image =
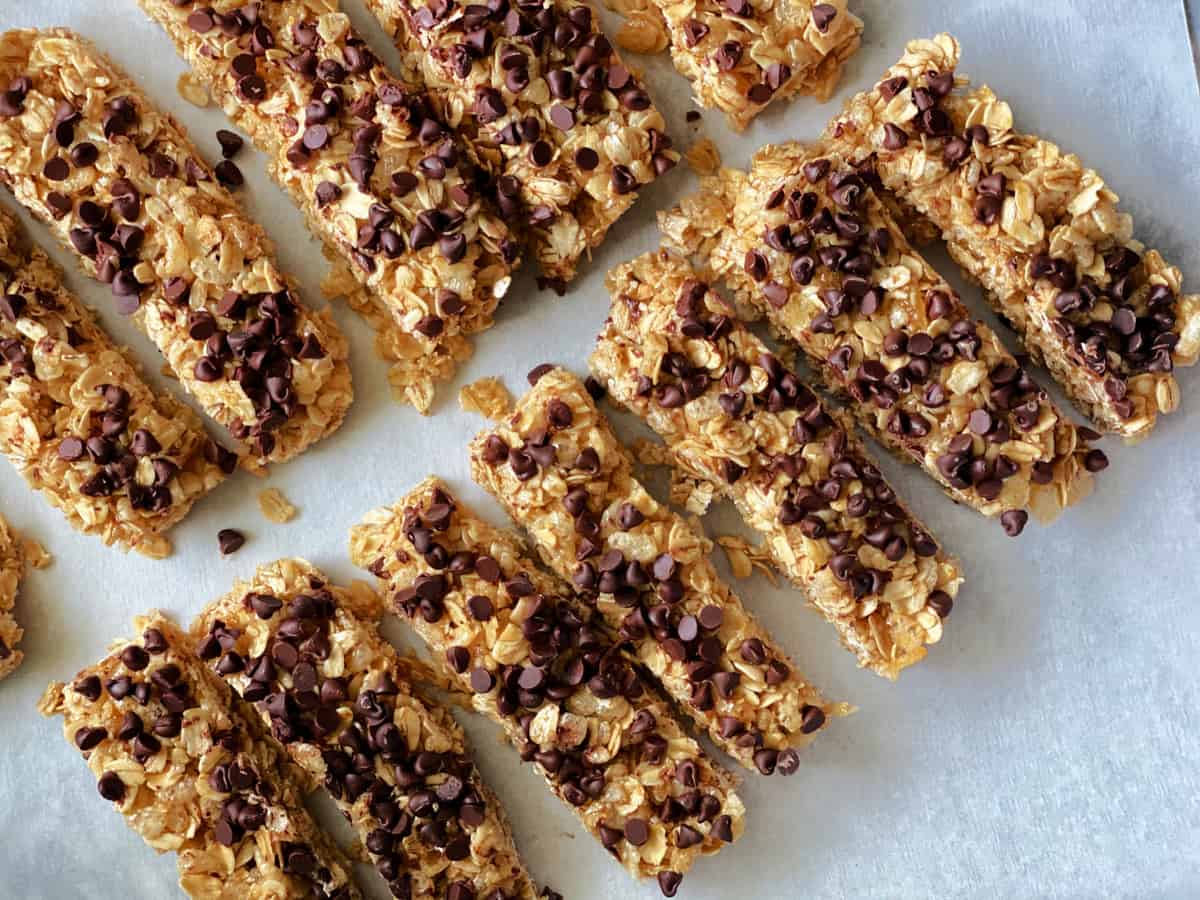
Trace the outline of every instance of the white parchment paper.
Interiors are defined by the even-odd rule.
[[[859,670],[797,593],[756,578],[737,587],[813,681],[861,710],[824,732],[791,779],[747,778],[748,826],[740,843],[695,867],[680,892],[686,898],[918,897],[1189,898],[1200,896],[1200,688],[1197,684],[1200,605],[1200,373],[1184,372],[1182,408],[1136,449],[1104,442],[1112,460],[1096,495],[1048,530],[1031,525],[1020,540],[948,501],[922,473],[884,459],[893,482],[967,568],[968,579],[939,646],[895,686]],[[184,621],[257,564],[284,555],[303,554],[340,581],[360,576],[347,561],[347,531],[369,508],[392,501],[432,470],[497,522],[501,514],[468,480],[464,444],[483,422],[457,409],[456,388],[483,375],[500,375],[518,392],[530,367],[548,359],[580,370],[608,306],[602,278],[608,268],[657,244],[652,215],[693,188],[692,175],[680,169],[648,190],[562,300],[535,290],[531,270],[519,277],[498,320],[428,419],[392,403],[366,328],[344,307],[335,312],[352,340],[357,399],[342,430],[262,483],[242,474],[200,504],[174,535],[177,553],[163,563],[122,555],[76,533],[5,464],[0,463],[0,509],[53,552],[55,564],[28,578],[17,611],[26,628],[24,668],[0,686],[0,898],[177,897],[174,858],[154,856],[98,795],[79,755],[33,707],[43,687],[99,657],[138,611],[161,606]],[[1020,127],[1051,137],[1101,171],[1136,216],[1139,236],[1185,268],[1192,291],[1200,287],[1200,96],[1181,0],[860,0],[853,6],[868,21],[864,47],[849,65],[839,97],[868,86],[912,38],[950,29],[963,41],[963,70],[1012,102]],[[481,766],[510,811],[518,842],[536,878],[575,898],[654,898],[658,889],[632,883],[482,719],[466,717]],[[68,25],[95,40],[184,122],[212,160],[223,115],[187,105],[174,91],[182,66],[164,35],[127,0],[0,0],[0,27]],[[714,139],[727,164],[742,165],[766,141],[812,138],[835,108],[801,100],[776,107],[738,136],[713,112],[688,126],[689,87],[664,59],[644,60],[653,94],[681,148],[702,135]],[[262,158],[249,150],[238,160],[249,181],[241,197],[278,243],[280,255],[315,304],[324,263],[300,216],[263,172]],[[161,366],[155,348],[112,313],[107,292],[88,283],[57,248],[75,286],[153,373]],[[267,484],[281,488],[302,510],[293,524],[274,526],[260,516],[254,495]],[[240,527],[250,540],[237,555],[220,559],[214,535],[222,527]],[[380,31],[355,0],[347,5],[377,52],[392,60]],[[740,531],[732,510],[721,506],[705,519],[710,535]],[[629,417],[616,417],[625,437],[641,433]],[[978,292],[964,288],[964,299],[986,317]],[[404,628],[393,621],[388,632],[404,644]]]

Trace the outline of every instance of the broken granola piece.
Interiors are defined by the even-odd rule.
[[[867,180],[827,150],[789,143],[761,149],[748,174],[726,170],[660,220],[669,241],[707,256],[707,267],[735,290],[738,302],[766,316],[777,335],[800,346],[831,390],[845,398],[862,426],[900,459],[918,464],[956,500],[997,519],[1009,534],[1021,533],[1030,511],[1046,523],[1091,492],[1095,473],[1108,466],[1105,453],[1088,445],[1089,433],[1067,419],[988,325],[973,318],[954,291],[908,242],[877,200]]]
[[[14,607],[18,588],[26,567],[26,561],[20,538],[0,515],[0,681],[12,674],[23,661],[23,653],[16,648],[23,636],[24,631],[14,618],[12,611]]]
[[[157,111],[137,85],[88,42],[64,29],[10,31],[0,36],[0,83],[20,83],[20,101],[0,117],[0,175],[22,205],[45,222],[91,276],[111,286],[115,310],[132,319],[154,341],[188,392],[243,445],[242,466],[254,470],[292,457],[338,428],[353,397],[346,340],[327,311],[312,313],[298,302],[292,282],[277,268],[272,242],[216,180],[193,144],[169,117]]]
[[[434,383],[450,378],[457,364],[470,353],[470,336],[491,326],[496,305],[508,290],[520,251],[503,220],[492,212],[485,196],[491,189],[450,130],[431,107],[425,85],[394,78],[353,29],[336,0],[246,5],[242,0],[138,0],[147,15],[159,23],[225,112],[269,158],[268,170],[303,211],[313,234],[347,265],[366,295],[350,299],[377,332],[378,351],[390,362],[398,396],[425,413],[430,407]]]
[[[325,786],[354,828],[376,868],[397,898],[507,897],[516,900],[534,900],[535,890],[514,846],[508,822],[498,801],[474,767],[462,732],[447,709],[421,701],[405,682],[396,652],[370,623],[379,617],[379,598],[373,591],[355,592],[330,585],[324,575],[302,559],[286,559],[260,567],[251,581],[239,581],[230,593],[206,607],[192,626],[200,657],[253,709],[303,773],[310,791]]]
[[[101,329],[90,312],[63,285],[60,272],[39,247],[30,243],[15,218],[0,210],[0,449],[33,489],[40,491],[78,531],[100,537],[104,542],[158,557],[171,551],[164,533],[180,521],[199,498],[217,486],[236,467],[237,457],[208,438],[196,413],[166,393],[157,393],[146,384],[135,365]]]
[[[732,128],[740,131],[771,102],[803,94],[825,100],[832,94],[846,60],[858,49],[864,23],[846,8],[846,0],[815,3],[810,0],[769,0],[753,4],[746,0],[699,0],[689,3],[652,0],[666,20],[671,40],[671,55],[677,70],[691,81],[698,104],[724,111]]]
[[[872,172],[888,188],[940,229],[952,257],[982,286],[995,311],[1016,330],[1030,354],[1054,375],[1074,403],[1102,429],[1135,441],[1149,434],[1158,416],[1176,410],[1180,393],[1172,369],[1194,364],[1200,354],[1200,295],[1182,294],[1180,271],[1134,238],[1131,215],[1119,211],[1118,198],[1097,173],[1049,141],[1015,130],[1011,107],[985,86],[965,91],[966,79],[956,74],[960,47],[953,37],[944,33],[931,40],[911,41],[903,58],[870,90],[853,97],[826,129],[829,145]]]
[[[259,493],[257,498],[261,512],[266,519],[276,524],[286,524],[296,517],[297,509],[278,488],[270,488]]]
[[[459,404],[464,411],[476,413],[492,420],[503,419],[509,412],[512,405],[512,398],[507,389],[499,379],[494,377],[484,377],[463,387],[459,393]]]
[[[635,201],[639,191],[678,163],[662,116],[652,103],[645,84],[623,61],[606,38],[590,5],[579,0],[539,0],[535,3],[454,5],[440,0],[368,0],[366,4],[398,46],[407,67],[422,73],[433,103],[496,183],[495,197],[501,216],[527,234],[545,280],[560,288],[574,277],[579,260],[602,242],[609,228]]]
[[[716,853],[742,833],[744,809],[730,775],[712,761],[678,723],[662,698],[639,677],[635,660],[617,646],[599,614],[580,601],[565,584],[539,570],[514,535],[491,527],[458,502],[439,479],[429,477],[393,507],[374,510],[351,534],[351,553],[355,564],[373,571],[387,590],[392,608],[407,620],[431,650],[432,657],[468,696],[474,709],[499,723],[524,760],[534,762],[554,792],[635,878],[656,878],[664,889],[675,887],[699,855]]]
[[[616,268],[607,277],[613,305],[589,364],[614,401],[638,415],[665,440],[679,470],[733,501],[745,521],[764,536],[764,549],[826,619],[863,666],[891,679],[926,655],[926,645],[936,643],[963,578],[960,568],[901,501],[852,431],[736,317],[735,311],[702,281],[684,259],[661,249]]]
[[[181,889],[193,898],[251,898],[357,900],[361,895],[351,879],[349,861],[319,829],[304,806],[297,774],[275,744],[250,721],[220,679],[210,674],[190,648],[190,638],[159,612],[134,619],[135,639],[120,643],[108,657],[78,673],[72,684],[51,683],[38,705],[43,716],[62,715],[65,738],[81,751],[96,781],[100,796],[114,804],[134,831],[156,852],[176,852]]]
[[[542,373],[505,425],[479,433],[470,448],[472,474],[530,534],[543,560],[603,616],[670,696],[719,746],[744,766],[766,774],[795,774],[801,762],[797,750],[844,707],[824,700],[718,576],[708,558],[713,546],[675,514],[658,503],[632,476],[632,459],[616,438],[581,381],[564,369],[552,368]]]

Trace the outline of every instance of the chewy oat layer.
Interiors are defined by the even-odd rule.
[[[355,564],[370,570],[383,582],[392,606],[425,641],[439,667],[471,696],[472,708],[499,723],[524,761],[535,763],[555,794],[573,809],[592,835],[635,877],[654,877],[666,896],[675,895],[683,876],[699,855],[716,853],[743,832],[744,808],[730,777],[684,731],[664,701],[639,676],[635,661],[617,644],[598,613],[574,596],[567,585],[537,568],[515,536],[492,527],[459,503],[440,480],[431,476],[394,506],[373,511],[351,534],[351,553]],[[722,613],[715,607],[707,613],[709,626]]]
[[[708,558],[712,544],[671,511],[658,503],[632,475],[632,461],[580,380],[563,369],[544,366],[530,374],[538,379],[503,426],[480,433],[470,446],[472,474],[530,534],[546,564],[573,585],[589,606],[594,606],[674,700],[723,749],[744,766],[766,773],[794,774],[801,764],[797,748],[810,742],[831,716],[842,714],[846,707],[823,700],[721,579]]]
[[[513,844],[510,827],[496,797],[483,782],[469,755],[462,731],[446,709],[427,704],[414,695],[405,682],[397,655],[372,623],[381,613],[378,596],[368,589],[357,593],[330,585],[323,574],[303,560],[287,559],[259,567],[252,581],[238,582],[230,593],[206,607],[192,627],[200,657],[246,702],[253,705],[264,724],[305,774],[308,788],[326,787],[357,832],[375,866],[397,898],[429,900],[483,898],[534,900],[535,890]]]
[[[243,467],[253,470],[294,456],[338,427],[353,397],[346,342],[328,312],[312,313],[298,303],[290,281],[278,270],[271,242],[216,179],[177,123],[156,109],[134,83],[88,42],[63,29],[16,30],[0,35],[0,82],[9,86],[0,97],[0,177],[31,212],[47,223],[63,244],[76,253],[86,273],[111,286],[115,310],[132,317],[156,344],[179,380],[207,412],[243,443]]]
[[[75,296],[65,289],[59,271],[42,250],[29,242],[15,218],[0,210],[0,449],[33,488],[40,491],[80,531],[156,558],[170,554],[171,546],[163,533],[181,520],[195,503],[236,467],[236,456],[209,439],[196,413],[165,393],[156,393],[144,382],[135,364],[114,344]]]
[[[367,5],[396,43],[409,67],[422,73],[441,116],[465,140],[482,167],[496,180],[496,201],[507,222],[519,222],[528,235],[546,281],[560,290],[574,275],[581,257],[602,242],[608,229],[635,201],[638,190],[678,163],[661,116],[640,79],[629,70],[603,33],[591,7],[580,0],[498,0],[484,4],[457,4],[442,0],[368,0]]]
[[[38,704],[43,716],[63,715],[65,737],[82,752],[102,797],[115,805],[135,832],[156,852],[176,852],[181,887],[188,896],[208,900],[358,900],[361,895],[350,879],[350,864],[320,831],[305,807],[294,780],[298,777],[272,742],[236,709],[228,690],[191,651],[189,636],[158,612],[135,619],[136,639],[116,643],[108,657],[80,672],[72,684],[52,683]]]
[[[963,578],[957,562],[944,554],[929,532],[900,501],[860,442],[779,359],[737,319],[735,311],[703,283],[685,260],[666,251],[647,254],[613,270],[607,279],[613,307],[589,364],[613,400],[637,414],[664,438],[676,464],[686,475],[703,480],[734,502],[745,521],[764,536],[764,550],[830,623],[861,664],[890,679],[925,656],[925,645],[937,642]]]
[[[726,169],[659,221],[670,242],[706,259],[708,267],[727,282],[745,306],[767,317],[777,334],[800,345],[832,391],[846,398],[865,429],[900,458],[918,464],[956,500],[999,519],[1007,534],[1020,534],[1031,510],[1045,522],[1092,491],[1092,474],[1108,466],[1104,453],[1087,445],[1088,432],[1068,421],[986,324],[973,319],[956,294],[909,243],[863,179],[835,154],[790,143],[760,149],[748,174]]]
[[[722,110],[733,128],[740,131],[771,102],[802,94],[825,100],[833,93],[844,63],[858,48],[864,23],[847,9],[846,0],[816,3],[805,0],[651,0],[665,19],[670,38],[670,51],[677,70],[691,81],[699,105]],[[617,7],[630,5],[630,0],[622,0]]]
[[[247,4],[240,0],[138,0],[145,12],[162,26],[216,100],[269,158],[269,171],[305,214],[312,231],[358,280],[349,298],[378,331],[377,348],[392,364],[390,379],[399,396],[425,413],[432,402],[434,382],[450,378],[456,365],[472,353],[468,336],[490,327],[497,304],[507,291],[519,253],[504,223],[488,208],[480,178],[456,140],[429,106],[424,86],[396,80],[355,33],[336,0],[300,0]]]
[[[966,79],[956,76],[960,45],[948,34],[911,43],[902,59],[870,90],[853,97],[826,129],[826,141],[875,173],[881,182],[940,229],[953,258],[982,286],[996,311],[1017,331],[1031,355],[1048,368],[1074,402],[1102,428],[1134,441],[1149,434],[1159,413],[1172,413],[1180,402],[1173,367],[1193,365],[1200,354],[1200,295],[1183,295],[1179,270],[1133,238],[1132,217],[1118,210],[1118,198],[1097,173],[1051,142],[1015,130],[1012,109],[986,86],[963,92]]]
[[[0,515],[0,681],[12,674],[20,665],[23,660],[23,653],[15,648],[23,637],[24,631],[17,623],[12,613],[15,603],[17,591],[25,570],[25,560],[20,538]]]

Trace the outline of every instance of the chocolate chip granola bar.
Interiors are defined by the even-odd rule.
[[[694,2],[652,1],[667,22],[671,54],[677,70],[691,81],[698,104],[724,111],[733,129],[741,130],[771,102],[800,94],[813,95],[822,100],[829,98],[840,77],[843,64],[858,48],[864,23],[848,10],[845,0],[815,3],[810,0],[767,0],[753,3],[748,0],[698,0]]]
[[[534,888],[513,844],[509,826],[498,801],[473,766],[462,731],[446,709],[427,704],[413,694],[403,678],[396,653],[368,621],[379,616],[379,598],[367,588],[365,596],[330,585],[324,575],[303,560],[287,559],[260,567],[251,581],[237,583],[230,593],[206,607],[192,627],[200,657],[248,704],[307,776],[308,788],[326,787],[357,832],[375,866],[397,898],[503,898],[534,900]]]
[[[940,229],[953,258],[982,286],[995,309],[1017,331],[1031,355],[1049,369],[1073,401],[1102,428],[1134,441],[1149,434],[1159,414],[1175,411],[1180,400],[1173,367],[1193,365],[1200,354],[1200,295],[1182,294],[1180,271],[1134,238],[1131,215],[1119,211],[1118,197],[1096,172],[1048,141],[1015,130],[1011,107],[986,86],[963,92],[966,79],[956,75],[960,45],[948,34],[910,43],[903,58],[870,90],[853,97],[827,128],[826,139],[855,162],[870,168],[880,181]]]
[[[0,210],[0,450],[30,484],[63,513],[74,528],[104,541],[160,558],[171,551],[164,532],[179,522],[196,502],[236,467],[237,457],[208,438],[196,413],[167,394],[154,392],[141,377],[135,364],[108,338],[79,300],[63,286],[60,272],[41,249],[29,243],[15,218]]]
[[[767,317],[777,334],[800,345],[833,391],[847,398],[863,428],[900,458],[921,465],[955,499],[999,520],[1008,534],[1019,534],[1031,509],[1045,522],[1090,492],[1094,473],[1108,466],[1104,452],[1088,446],[1087,435],[1067,419],[986,324],[975,320],[956,294],[908,242],[864,180],[837,154],[792,143],[760,149],[748,174],[729,170],[706,182],[702,192],[660,218],[668,239],[707,258],[707,265],[733,287],[742,303]]]
[[[23,660],[23,653],[15,648],[23,636],[23,629],[17,623],[12,613],[18,588],[25,571],[25,559],[19,537],[0,515],[0,681],[12,674],[20,665]]]
[[[225,900],[256,897],[304,900],[355,900],[361,896],[351,880],[349,862],[320,831],[305,808],[285,757],[238,712],[226,687],[207,670],[191,650],[189,637],[159,612],[135,619],[136,639],[118,642],[109,656],[79,673],[72,684],[52,683],[38,704],[43,716],[62,715],[65,737],[81,751],[104,799],[114,804],[134,831],[156,852],[176,852],[181,888],[189,897]]]
[[[439,479],[430,477],[392,507],[375,510],[351,533],[351,553],[356,564],[373,572],[387,588],[391,605],[426,642],[439,666],[470,696],[473,708],[499,723],[524,760],[535,764],[556,795],[573,809],[590,832],[634,877],[654,877],[665,895],[675,895],[683,876],[699,855],[715,853],[742,833],[744,809],[730,778],[683,730],[664,701],[640,678],[635,662],[615,641],[598,613],[577,599],[566,585],[537,568],[515,536],[492,527],[458,502]]]
[[[613,400],[637,414],[665,439],[676,465],[688,476],[700,479],[734,502],[746,522],[764,535],[764,550],[838,631],[844,644],[869,668],[889,678],[924,657],[926,644],[937,643],[963,577],[957,562],[944,554],[925,526],[905,508],[859,441],[777,357],[737,319],[734,310],[698,278],[685,260],[666,251],[647,254],[613,270],[607,279],[613,306],[589,364]]]
[[[379,331],[379,350],[393,363],[392,379],[404,397],[424,413],[431,406],[434,381],[450,378],[457,363],[472,352],[468,336],[490,327],[495,306],[508,290],[519,247],[484,200],[485,188],[458,142],[430,107],[423,85],[396,80],[355,33],[336,0],[309,0],[246,4],[240,0],[138,0],[145,12],[161,25],[215,99],[268,157],[270,172],[304,212],[313,233],[348,267],[363,290],[350,299]]]
[[[801,764],[797,748],[807,744],[842,706],[823,700],[720,578],[707,557],[712,545],[678,516],[658,503],[632,475],[632,460],[598,410],[583,383],[568,371],[547,366],[534,371],[538,379],[503,426],[480,433],[470,445],[472,474],[531,535],[545,563],[576,590],[634,650],[636,658],[658,679],[669,696],[723,749],[743,765],[765,774],[794,774]]]
[[[560,288],[574,276],[580,257],[602,242],[610,226],[633,204],[639,189],[670,169],[678,162],[661,115],[652,103],[643,82],[623,62],[601,30],[591,7],[580,0],[522,0],[460,5],[441,0],[370,0],[366,4],[396,43],[409,67],[422,73],[438,111],[468,145],[484,170],[496,179],[497,204],[506,221],[523,223],[546,280]]]
[[[131,317],[159,347],[175,375],[206,411],[244,444],[243,466],[252,469],[288,459],[339,427],[353,396],[345,340],[328,312],[312,313],[297,302],[290,280],[278,270],[270,241],[217,181],[179,126],[157,110],[131,80],[88,42],[63,29],[10,31],[0,37],[0,83],[10,84],[0,103],[0,177],[31,212],[46,222],[64,245],[75,252],[86,272],[111,286],[115,310]]]

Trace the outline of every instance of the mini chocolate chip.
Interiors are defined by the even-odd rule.
[[[105,772],[98,781],[97,786],[100,795],[105,799],[114,802],[122,802],[125,797],[126,791],[125,784],[116,772]]]
[[[927,603],[940,618],[946,618],[950,613],[953,607],[953,601],[949,594],[940,590],[936,590],[930,594],[927,599]]]
[[[230,555],[238,551],[245,543],[245,538],[242,533],[234,529],[225,528],[219,531],[217,536],[218,540],[219,550],[222,556]]]
[[[813,23],[817,30],[823,34],[827,32],[830,25],[836,17],[838,12],[837,8],[830,4],[824,3],[820,3],[813,6],[811,14]]]
[[[1011,537],[1015,537],[1021,534],[1028,520],[1028,514],[1025,510],[1016,509],[1005,511],[1000,517],[1001,524],[1006,534]]]

